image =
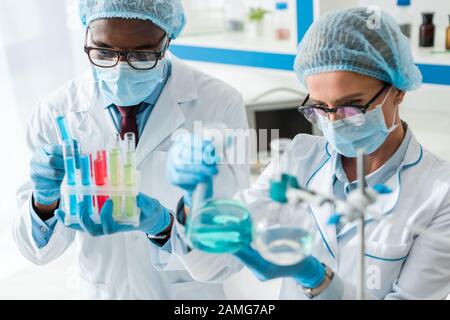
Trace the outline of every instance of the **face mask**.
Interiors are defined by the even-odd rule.
[[[138,105],[150,95],[163,80],[163,74],[165,65],[164,60],[160,60],[154,69],[148,70],[138,70],[134,69],[125,62],[121,62],[116,66],[112,68],[105,68],[93,67],[95,80],[98,84],[103,97],[109,102],[121,107],[132,106]]]
[[[390,133],[394,131],[399,125],[395,124],[396,118],[394,115],[392,126],[387,129],[383,112],[383,108],[392,90],[392,86],[383,102],[374,109],[363,115],[365,120],[362,125],[355,125],[350,118],[344,120],[330,121],[327,117],[319,116],[319,127],[327,140],[339,154],[349,158],[356,158],[358,149],[364,149],[366,154],[371,154],[380,148],[386,140]]]

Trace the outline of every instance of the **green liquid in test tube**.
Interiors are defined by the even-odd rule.
[[[110,175],[110,179],[112,187],[118,187],[120,184],[120,171],[121,167],[120,152],[120,136],[118,136],[116,140],[115,146],[111,149],[109,157]],[[121,216],[122,206],[122,201],[121,196],[112,196],[113,206],[113,218],[117,218]]]
[[[125,162],[124,167],[124,180],[125,186],[130,187],[135,186],[136,182],[135,152],[136,143],[135,141],[135,137],[134,133],[126,133],[124,138],[126,146]],[[136,212],[136,196],[125,196],[125,212],[128,217],[134,217]]]

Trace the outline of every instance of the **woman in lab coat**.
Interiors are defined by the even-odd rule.
[[[175,228],[171,228],[177,201],[183,195],[167,181],[165,173],[167,151],[172,142],[171,135],[178,130],[193,131],[196,121],[225,123],[228,128],[247,128],[244,106],[240,94],[225,84],[193,69],[166,51],[170,41],[178,36],[186,22],[180,0],[151,1],[147,0],[135,2],[121,1],[80,1],[81,15],[84,25],[88,27],[86,49],[93,67],[89,72],[60,89],[56,93],[41,101],[29,120],[28,131],[28,145],[34,154],[31,164],[31,179],[18,190],[19,213],[13,227],[14,238],[23,255],[35,264],[44,265],[58,258],[77,240],[79,248],[79,269],[84,296],[89,299],[214,299],[224,298],[222,284],[196,282],[186,270],[185,266],[173,259],[161,268],[159,246],[171,243],[168,239],[177,237]],[[116,225],[112,219],[112,204],[109,200],[102,209],[100,226],[93,223],[81,202],[78,208],[79,225],[65,226],[62,220],[65,214],[63,210],[55,211],[59,203],[61,182],[64,175],[64,168],[55,115],[65,115],[73,138],[82,139],[82,143],[102,146],[102,137],[110,137],[125,130],[138,130],[139,141],[136,152],[136,164],[141,173],[141,182],[137,203],[141,211],[141,221],[138,227]],[[248,165],[235,166],[239,173],[241,186],[246,186],[249,176]],[[226,257],[223,261],[225,274],[240,265]],[[134,124],[117,110],[126,112],[139,107]],[[185,259],[202,260],[194,250]],[[117,56],[113,50],[130,50]],[[152,52],[157,52],[157,60],[153,59]],[[134,70],[137,66],[147,70]]]
[[[363,148],[367,155],[367,186],[383,185],[391,192],[380,194],[372,208],[385,218],[378,221],[369,215],[365,223],[366,245],[365,253],[366,279],[364,294],[368,299],[445,299],[450,291],[450,165],[434,156],[421,146],[414,136],[410,127],[399,118],[399,107],[407,91],[419,88],[422,80],[420,72],[414,63],[407,38],[403,36],[395,21],[385,13],[370,12],[365,7],[332,12],[318,20],[308,31],[299,47],[295,70],[301,81],[308,88],[309,96],[298,110],[309,120],[323,131],[324,137],[298,135],[293,141],[289,155],[290,171],[301,185],[321,193],[343,199],[356,187],[356,151]],[[329,204],[321,207],[307,207],[314,220],[315,228],[309,232],[318,234],[311,254],[296,265],[282,267],[265,260],[253,247],[248,247],[235,254],[236,258],[249,268],[262,280],[284,278],[280,296],[284,299],[356,299],[358,245],[355,222],[328,224],[334,210]],[[210,164],[200,166],[176,165],[190,146],[177,143],[173,148],[169,161],[172,182],[184,189],[189,179],[195,183],[206,180],[215,173]],[[251,188],[245,191],[244,195],[255,222],[272,201],[269,196],[270,178],[279,173],[272,163]],[[197,279],[205,280],[211,272],[211,264],[199,264],[189,272]],[[380,22],[378,26],[371,25],[375,18]],[[197,172],[194,180],[192,170]]]

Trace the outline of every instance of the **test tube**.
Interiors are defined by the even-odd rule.
[[[111,149],[109,154],[109,158],[110,178],[111,186],[116,187],[120,186],[121,178],[121,167],[120,150],[120,146],[121,140],[120,135],[117,135],[115,145]],[[113,206],[113,218],[117,218],[121,216],[122,206],[122,198],[119,196],[112,196]]]
[[[130,132],[125,134],[124,138],[125,142],[125,152],[124,175],[124,182],[125,186],[130,187],[135,186],[136,182],[135,152],[136,145],[135,141],[135,137],[134,133]],[[136,197],[132,196],[125,196],[125,212],[128,217],[134,217],[136,210]]]
[[[106,170],[106,156],[105,158],[106,151],[104,150],[98,150],[96,153],[96,157],[93,162],[94,172],[94,177],[95,183],[96,185],[101,187],[106,185],[106,179],[107,175]],[[98,210],[100,214],[100,212],[104,204],[107,200],[109,196],[96,196]]]
[[[90,151],[87,147],[85,143],[83,143],[80,154],[80,166],[81,178],[81,182],[83,186],[91,186],[91,174]],[[93,215],[93,198],[91,194],[86,194],[82,197],[89,215]]]
[[[57,116],[56,118],[56,122],[58,127],[61,139],[61,141],[65,141],[72,140],[68,127],[66,119],[64,116]]]
[[[76,169],[80,169],[80,148],[81,148],[77,140],[73,139],[74,151],[75,159]]]
[[[65,140],[63,146],[64,146],[63,151],[64,160],[67,183],[70,186],[76,186],[76,174],[75,153],[74,148],[72,140]],[[77,203],[77,196],[72,194],[73,195],[69,195],[69,213],[72,217],[77,215],[76,209]]]
[[[107,174],[108,170],[107,172],[107,154],[106,149],[102,149],[104,150],[101,150],[102,155],[102,159],[104,159],[104,161],[102,163],[103,167],[102,169],[104,173],[104,178],[106,179],[108,175]]]
[[[73,140],[72,139],[67,123],[66,118],[63,116],[57,116],[56,119],[57,126],[59,131],[60,137],[62,142],[66,141]],[[77,140],[73,139],[74,157],[75,159],[76,169],[80,169],[79,148],[79,144]]]

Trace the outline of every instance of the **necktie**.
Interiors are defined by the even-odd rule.
[[[136,116],[139,110],[139,106],[131,106],[129,107],[117,107],[122,117],[122,119],[120,131],[121,138],[123,139],[125,134],[131,132],[135,133],[136,145],[137,145],[139,139],[139,135]]]

